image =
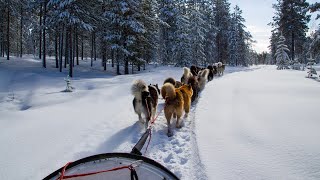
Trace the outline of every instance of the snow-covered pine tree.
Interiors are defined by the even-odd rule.
[[[235,65],[236,66],[241,65],[246,66],[249,64],[248,59],[248,55],[250,46],[251,45],[246,42],[250,42],[252,37],[250,33],[245,31],[246,26],[244,24],[245,20],[242,16],[242,10],[236,5],[234,9],[234,11],[231,16],[231,22],[229,42],[229,61],[231,65]]]
[[[174,38],[175,49],[173,52],[174,58],[177,66],[190,66],[191,64],[191,53],[190,36],[189,38],[190,31],[189,26],[190,28],[190,22],[189,17],[187,13],[187,7],[183,0],[183,1],[179,1],[177,14],[175,23],[177,28],[174,34],[175,40]]]
[[[272,30],[271,34],[272,34],[270,38],[270,45],[268,47],[270,51],[271,55],[271,59],[270,64],[276,64],[277,60],[276,62],[276,56],[275,56],[277,48],[277,41],[279,37],[279,32],[278,34],[277,29],[273,29],[275,30]]]
[[[207,30],[205,36],[205,45],[204,50],[206,55],[206,59],[207,63],[212,64],[215,62],[215,57],[214,53],[216,49],[214,36],[215,38],[216,34],[216,28],[214,18],[213,5],[213,1],[209,0],[202,0],[202,2],[201,6],[203,10],[204,19],[203,17],[203,19],[206,25]]]
[[[310,56],[308,59],[307,68],[308,70],[307,74],[309,75],[306,77],[311,78],[316,78],[317,73],[313,66],[316,62],[314,58],[313,59],[311,53]]]
[[[313,13],[317,12],[320,13],[320,2],[315,2],[315,3],[310,5],[309,8],[310,12]],[[320,18],[320,14],[317,14],[316,19],[319,19]]]
[[[175,36],[174,36],[177,29],[176,24],[177,13],[178,9],[177,9],[175,0],[162,0],[160,1],[159,2],[159,17],[164,23],[165,24],[160,27],[160,36],[159,49],[160,61],[164,64],[168,64],[173,63],[175,62],[174,57],[174,50],[175,46],[174,39],[175,41]]]
[[[276,56],[277,65],[277,69],[280,70],[285,69],[289,69],[288,64],[290,60],[289,56],[288,56],[287,52],[289,52],[289,50],[286,44],[285,43],[285,37],[282,35],[280,35],[279,38],[277,45],[277,48],[275,56]]]
[[[313,33],[311,37],[311,41],[309,50],[309,54],[311,54],[315,57],[319,57],[320,59],[320,25],[317,30]]]
[[[190,39],[190,43],[192,51],[191,53],[192,55],[192,64],[199,66],[206,66],[205,44],[205,36],[207,32],[207,28],[204,19],[203,10],[202,6],[201,1],[194,0],[190,0],[188,3],[188,12],[190,20],[190,36],[189,34]]]
[[[213,0],[213,4],[214,20],[216,26],[216,30],[217,32],[215,37],[216,51],[214,54],[216,54],[216,62],[220,62],[227,63],[229,62],[229,45],[228,41],[230,25],[230,3],[226,0]]]
[[[318,28],[311,34],[311,41],[309,47],[308,54],[312,55],[316,60],[318,63],[320,60],[320,24],[318,24]],[[315,2],[317,3],[311,4],[309,8],[311,13],[318,13],[315,19],[318,20],[320,19],[320,4],[319,2]]]
[[[145,32],[145,28],[141,20],[142,16],[141,3],[140,1],[130,0],[124,1],[110,1],[109,7],[104,14],[106,19],[108,19],[109,23],[109,30],[105,36],[106,39],[111,42],[111,48],[116,51],[117,71],[119,71],[120,57],[122,57],[125,66],[125,74],[129,74],[129,61],[133,62],[139,58],[141,58],[139,52],[139,37],[140,41]]]
[[[142,0],[141,5],[142,6],[141,11],[142,9],[141,21],[143,24],[145,29],[145,33],[140,36],[138,40],[140,45],[137,47],[141,47],[139,49],[139,58],[137,59],[138,71],[140,71],[140,67],[142,64],[149,63],[158,59],[159,37],[159,29],[161,24],[161,20],[159,19],[157,15],[159,10],[158,7],[159,6],[156,0]]]
[[[76,35],[76,29],[82,29],[89,32],[93,31],[96,26],[97,19],[96,12],[101,12],[97,10],[99,9],[100,5],[98,0],[89,1],[81,0],[48,0],[46,5],[48,10],[46,21],[46,28],[56,28],[57,31],[60,31],[60,37],[65,39],[61,39],[60,44],[61,47],[64,48],[65,66],[69,63],[69,76],[73,78],[73,71],[75,50],[74,46]],[[60,49],[60,72],[62,67],[62,57],[63,49]]]
[[[296,54],[298,56],[303,55],[304,51],[303,46],[306,40],[306,33],[308,29],[307,25],[310,20],[310,15],[307,15],[306,9],[308,8],[308,3],[304,0],[278,0],[278,3],[274,6],[276,11],[276,15],[273,19],[275,24],[277,24],[279,33],[281,31],[286,40],[286,44],[290,47],[290,55],[291,59],[295,59]]]

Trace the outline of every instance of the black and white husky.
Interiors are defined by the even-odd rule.
[[[157,91],[156,92],[158,96],[158,92],[157,90],[153,91],[154,86],[147,86],[147,85],[144,81],[140,80],[136,80],[133,84],[131,88],[131,92],[134,97],[133,102],[133,106],[135,111],[139,118],[139,122],[145,123],[145,127],[147,128],[149,123],[150,119],[155,117],[157,106],[158,97],[159,96],[155,97],[153,92]],[[144,122],[142,118],[142,114],[143,114],[146,120]],[[150,95],[150,91],[151,89],[152,93]]]

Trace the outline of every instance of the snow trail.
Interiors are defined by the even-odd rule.
[[[315,108],[319,106],[319,82],[305,78],[306,71],[274,71],[274,66],[257,66],[248,68],[227,67],[225,75],[208,83],[197,102],[193,104],[188,117],[183,119],[183,126],[180,130],[172,127],[174,135],[168,138],[166,121],[162,111],[156,121],[152,133],[152,138],[146,156],[159,162],[172,171],[182,179],[278,179],[289,178],[319,179],[319,143],[315,142],[320,136],[315,129],[319,126]],[[41,69],[41,61],[29,59],[20,59],[1,63],[0,80],[0,143],[4,144],[0,149],[0,179],[18,180],[23,179],[40,179],[69,162],[91,155],[109,152],[130,152],[144,132],[144,126],[139,122],[132,106],[133,97],[130,92],[131,83],[137,79],[142,79],[148,84],[159,84],[159,88],[168,76],[179,80],[183,72],[182,68],[166,67],[151,68],[138,74],[114,76],[114,69],[108,66],[109,74],[101,71],[100,63],[95,63],[94,67],[88,70],[89,64],[84,64],[75,68],[76,77],[72,79],[72,86],[76,88],[73,93],[62,93],[66,86],[64,79],[67,74],[67,69],[62,73],[50,68]],[[297,176],[276,176],[282,172],[295,172]],[[158,111],[162,110],[165,101],[160,99]],[[270,114],[273,106],[282,109]],[[302,104],[300,112],[295,108],[295,104]],[[273,105],[275,93],[279,101]],[[275,117],[287,117],[286,121]],[[280,169],[271,168],[268,164],[278,167]],[[306,92],[311,95],[300,96]],[[55,63],[49,58],[48,63]]]

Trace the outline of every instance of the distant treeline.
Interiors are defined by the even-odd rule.
[[[217,62],[222,62],[233,66],[242,65],[273,63],[271,59],[266,52],[259,54],[252,50],[253,41],[250,32],[246,31],[245,20],[242,16],[242,10],[237,6],[230,10],[230,3],[226,0],[88,0],[0,0],[0,55],[9,59],[13,55],[21,57],[25,54],[32,54],[42,59],[42,65],[46,69],[46,56],[55,56],[55,65],[61,72],[63,68],[69,68],[69,75],[73,75],[73,67],[79,64],[84,57],[91,57],[91,67],[95,59],[102,59],[102,68],[106,69],[106,61],[111,58],[112,66],[117,66],[117,71],[120,75],[120,65],[124,65],[124,74],[129,74],[129,64],[133,64],[138,70],[146,63],[173,64],[179,66],[188,66],[192,64],[199,66],[204,66]]]

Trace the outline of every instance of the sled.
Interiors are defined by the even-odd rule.
[[[157,162],[151,159],[141,155],[141,152],[140,152],[146,141],[150,132],[149,128],[142,136],[138,142],[133,148],[131,153],[109,153],[99,154],[80,159],[76,161],[69,163],[47,176],[42,180],[60,180],[64,179],[77,180],[134,180],[142,179],[163,180],[178,180],[177,176],[169,170]]]

